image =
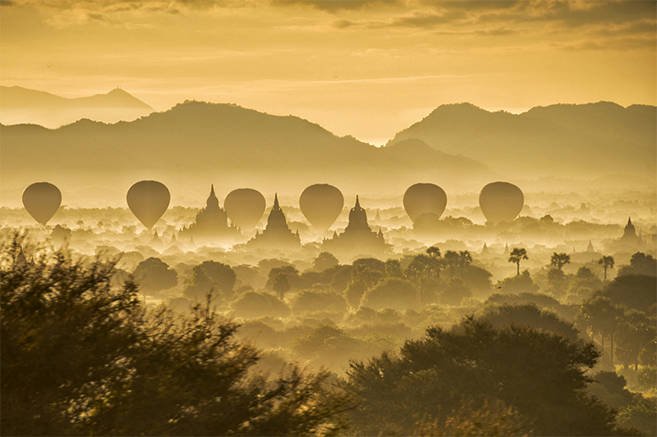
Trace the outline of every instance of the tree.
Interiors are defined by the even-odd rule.
[[[204,301],[208,294],[212,292],[213,296],[231,298],[235,282],[237,278],[236,274],[230,266],[213,261],[207,261],[194,267],[192,271],[192,274],[183,290],[183,294],[190,299],[198,301]]]
[[[286,273],[280,272],[273,278],[272,283],[272,287],[274,291],[278,294],[279,299],[283,300],[286,294],[291,288],[290,282]]]
[[[508,277],[498,283],[497,288],[502,290],[505,293],[534,293],[538,291],[539,287],[534,282],[528,270],[524,270],[520,275],[513,277]]]
[[[654,314],[657,303],[657,293],[655,293],[657,286],[656,278],[654,276],[642,275],[619,275],[611,281],[606,283],[602,291],[594,294],[607,297],[612,300],[615,304],[623,305],[629,309],[635,309],[650,314]]]
[[[574,344],[559,336],[520,327],[495,328],[491,324],[469,317],[448,331],[435,326],[428,329],[423,339],[406,341],[397,355],[383,354],[366,362],[352,362],[348,371],[344,389],[361,400],[350,415],[354,435],[413,435],[419,420],[428,423],[437,423],[437,428],[448,428],[447,421],[459,411],[481,407],[485,401],[492,402],[500,401],[517,412],[516,419],[521,419],[527,427],[512,434],[532,432],[536,435],[613,435],[615,413],[595,399],[588,396],[584,390],[591,381],[586,375],[584,369],[594,367],[599,355],[593,344]]]
[[[444,261],[447,267],[449,267],[450,273],[450,277],[454,277],[454,271],[460,264],[460,258],[458,253],[454,251],[446,251],[444,255]]]
[[[313,262],[313,266],[315,270],[319,271],[323,271],[330,268],[338,265],[339,261],[334,255],[328,252],[321,252],[318,256]]]
[[[488,307],[481,319],[491,323],[495,326],[499,328],[512,325],[523,326],[542,332],[552,333],[567,339],[574,344],[578,339],[578,332],[572,323],[567,322],[551,311],[540,309],[533,303],[527,304],[518,304],[512,305],[504,304],[498,307]]]
[[[414,284],[418,291],[422,302],[426,302],[430,294],[435,293],[438,287],[440,276],[440,272],[443,266],[442,260],[436,257],[421,254],[414,257],[404,272],[407,279]]]
[[[638,372],[639,358],[641,353],[648,350],[654,354],[654,344],[656,336],[656,331],[654,319],[649,317],[643,312],[636,310],[629,310],[623,316],[618,331],[617,345],[615,350],[616,354],[623,366],[634,365],[634,370]]]
[[[657,276],[657,260],[651,255],[647,255],[641,252],[634,253],[630,260],[630,265],[620,266],[617,276],[634,275],[640,275]]]
[[[346,367],[350,359],[356,357],[363,359],[370,355],[369,347],[365,341],[356,338],[339,328],[327,325],[321,325],[307,331],[294,341],[293,349],[297,354],[305,360],[312,360],[317,367],[328,365],[332,370],[339,371]]]
[[[599,371],[591,375],[593,382],[587,389],[588,394],[596,397],[606,405],[614,410],[619,411],[624,407],[631,405],[637,398],[642,398],[642,394],[636,394],[630,391],[626,388],[627,382],[625,378],[614,371]],[[616,423],[620,424],[618,415]]]
[[[394,308],[394,309],[405,310],[411,308],[417,308],[419,303],[417,290],[412,283],[406,280],[398,278],[388,278],[366,292],[362,298],[361,302],[361,306],[377,309]]]
[[[298,270],[294,266],[286,265],[287,266],[276,267],[272,268],[269,272],[266,286],[268,289],[276,291],[280,296],[288,291],[292,289],[297,289],[301,281]]]
[[[551,265],[556,267],[560,270],[562,269],[563,265],[568,264],[570,264],[570,255],[569,255],[565,253],[558,253],[554,252],[551,258]]]
[[[388,259],[385,264],[386,277],[393,277],[402,278],[404,277],[403,272],[400,261],[395,259]]]
[[[32,265],[16,266],[11,259],[17,245],[2,248],[0,264],[2,391],[2,435],[316,435],[344,427],[337,415],[349,406],[348,399],[328,389],[327,373],[303,374],[295,368],[287,374],[269,379],[251,371],[261,355],[255,348],[232,340],[238,325],[222,322],[209,308],[197,306],[192,315],[176,317],[164,308],[148,313],[139,301],[137,284],[129,281],[119,288],[110,287],[115,262],[73,261],[65,251],[39,256]]]
[[[517,264],[517,274],[519,277],[520,273],[520,272],[519,268],[521,260],[527,260],[529,259],[527,255],[526,249],[522,248],[514,248],[511,253],[509,257],[508,262],[515,263]]]
[[[382,261],[375,258],[361,258],[357,259],[352,263],[353,267],[364,266],[368,268],[371,271],[380,273],[381,275],[385,275],[385,263]]]
[[[624,315],[624,308],[614,304],[609,298],[598,296],[583,303],[579,312],[576,318],[578,325],[582,328],[590,331],[593,336],[597,334],[600,336],[601,347],[604,353],[605,339],[609,337],[610,343],[610,359],[613,366],[614,360],[614,339],[619,328]]]
[[[491,283],[492,274],[484,268],[470,264],[467,270],[467,274],[463,279],[466,286],[474,291],[478,291],[486,296],[489,294],[492,287],[492,281]]]
[[[189,299],[199,302],[205,301],[209,294],[212,293],[212,298],[219,296],[218,290],[214,289],[213,282],[203,268],[199,266],[193,268],[192,273],[183,290],[183,295]]]
[[[574,298],[573,300],[578,303],[588,299],[592,296],[594,292],[598,291],[602,288],[603,284],[596,274],[595,275],[591,269],[582,265],[578,270],[571,283],[569,291],[570,296]]]
[[[348,302],[353,308],[358,308],[363,295],[366,291],[374,286],[384,277],[385,271],[385,264],[377,260],[381,265],[375,262],[368,261],[374,259],[361,259],[354,262],[351,272],[351,280],[349,281],[345,295]]]
[[[441,270],[443,265],[438,259],[424,255],[416,255],[406,269],[405,272],[406,277],[408,278],[417,285],[423,283],[434,282],[439,279]]]
[[[515,408],[509,407],[500,399],[492,400],[485,398],[479,407],[474,407],[475,401],[471,398],[465,397],[459,401],[459,409],[451,413],[444,421],[436,420],[427,422],[422,420],[416,425],[416,431],[411,435],[428,436],[456,436],[467,437],[494,436],[511,436],[524,437],[530,435],[531,427],[531,422],[522,417]]]
[[[440,299],[442,303],[455,306],[461,305],[465,298],[472,297],[472,293],[470,289],[466,286],[462,280],[458,278],[452,278],[447,285],[440,295]]]
[[[289,306],[275,295],[269,293],[263,292],[248,291],[231,303],[231,307],[235,312],[235,316],[247,319],[254,319],[268,316],[282,318],[288,317],[291,313]]]
[[[547,274],[547,278],[549,287],[549,290],[555,297],[560,298],[565,295],[565,290],[567,282],[566,276],[562,270],[558,269],[550,269]]]
[[[460,267],[461,271],[461,278],[463,281],[464,277],[464,270],[465,266],[469,265],[473,260],[471,254],[467,250],[465,251],[460,251],[458,254],[458,263]]]
[[[140,284],[140,289],[146,294],[152,295],[162,290],[173,287],[177,285],[177,272],[173,269],[169,268],[169,266],[158,258],[151,257],[138,264],[133,273],[137,282]]]
[[[440,249],[436,246],[432,246],[428,248],[427,247],[426,252],[429,256],[439,258],[441,255]]]
[[[230,297],[232,295],[234,286],[237,278],[236,274],[230,266],[225,264],[213,261],[206,261],[199,265],[207,274],[216,286],[226,297]]]
[[[634,428],[638,430],[645,436],[655,435],[655,423],[657,423],[657,403],[654,397],[645,399],[645,398],[639,399],[633,404],[620,409],[618,416],[617,421],[621,426]]]
[[[596,262],[603,267],[604,271],[604,279],[606,282],[607,278],[607,270],[614,267],[615,263],[614,257],[610,256],[604,256]]]
[[[297,295],[292,304],[292,307],[295,313],[326,311],[333,311],[343,313],[347,311],[347,303],[343,295],[331,292],[309,291],[303,291],[298,295]]]

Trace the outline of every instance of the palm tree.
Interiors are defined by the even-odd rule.
[[[598,259],[598,264],[602,265],[602,266],[604,270],[604,279],[606,282],[607,278],[607,269],[609,268],[613,268],[615,264],[615,259],[611,256],[603,256],[599,261]]]
[[[514,248],[511,253],[509,257],[508,262],[516,263],[517,265],[517,276],[519,276],[519,269],[520,261],[524,259],[524,260],[528,260],[526,249],[522,248]]]
[[[441,256],[440,249],[436,246],[432,246],[426,249],[426,253],[430,256],[435,257],[439,257]]]
[[[551,258],[551,264],[552,266],[556,266],[559,270],[561,270],[563,265],[568,264],[570,264],[570,257],[568,254],[564,253],[558,253],[554,252]]]
[[[459,255],[458,253],[454,251],[449,250],[445,252],[444,257],[444,263],[449,267],[450,271],[450,277],[453,277],[455,268],[460,264],[460,260]]]
[[[625,312],[622,306],[614,304],[609,298],[600,296],[584,302],[581,307],[580,311],[576,317],[577,323],[583,328],[591,332],[592,336],[599,335],[600,337],[601,348],[604,353],[605,347],[605,338],[609,338],[610,342],[610,358],[613,365],[614,359],[614,340],[616,335],[621,328]]]
[[[465,265],[469,264],[472,262],[472,258],[470,253],[466,250],[467,251],[460,251],[458,254],[459,258],[459,262],[461,270],[461,278],[463,281],[464,275],[464,269]]]

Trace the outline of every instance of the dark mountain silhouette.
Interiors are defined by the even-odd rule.
[[[28,89],[19,86],[7,87],[1,86],[0,91],[0,109],[2,113],[2,124],[32,123],[50,127],[56,127],[74,122],[82,118],[87,118],[105,122],[116,122],[120,120],[133,120],[153,112],[153,108],[123,90],[118,88],[111,91],[109,93],[77,98],[65,98],[46,92]]]
[[[568,105],[564,104],[534,108],[522,114],[516,115],[505,112],[489,112],[468,103],[440,106],[424,119],[397,134],[388,147],[410,138],[420,139],[435,149],[450,154],[459,154],[484,162],[496,171],[515,178],[534,178],[543,176],[593,178],[613,174],[638,175],[654,179],[657,153],[657,108],[653,106],[635,105],[626,108],[607,101],[583,105]]]
[[[378,148],[349,137],[338,137],[318,125],[293,116],[274,116],[228,104],[216,104],[188,101],[165,112],[155,113],[131,122],[108,124],[84,120],[53,130],[33,125],[2,126],[2,178],[4,187],[21,187],[36,179],[45,181],[49,177],[85,180],[84,186],[94,183],[107,185],[109,180],[128,185],[146,177],[158,177],[174,191],[176,187],[204,180],[235,187],[244,186],[262,187],[300,193],[307,185],[320,182],[363,192],[402,192],[414,182],[427,181],[453,188],[469,184],[468,189],[477,189],[500,176],[474,160],[437,151],[418,140],[400,142],[393,147]]]

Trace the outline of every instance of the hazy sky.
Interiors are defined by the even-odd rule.
[[[108,92],[117,85],[161,111],[187,99],[234,103],[274,114],[293,114],[311,120],[342,136],[348,134],[379,145],[441,104],[467,101],[490,110],[503,109],[518,113],[533,106],[557,103],[581,103],[609,100],[625,106],[635,103],[657,104],[656,5],[654,1],[410,1],[225,1],[219,2],[179,1],[1,1],[0,26],[1,85],[18,85],[72,97]]]

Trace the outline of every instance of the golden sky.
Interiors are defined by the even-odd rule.
[[[437,1],[415,0],[343,1],[293,1],[241,0],[214,2],[192,1],[95,1],[0,0],[0,84],[7,86],[17,85],[71,97],[107,92],[119,86],[160,111],[187,99],[232,103],[274,114],[294,114],[319,124],[338,135],[349,135],[381,145],[397,132],[427,115],[434,108],[444,103],[470,102],[487,109],[520,112],[537,105],[613,101],[624,106],[636,103],[657,105],[657,70],[656,3],[652,1]]]

